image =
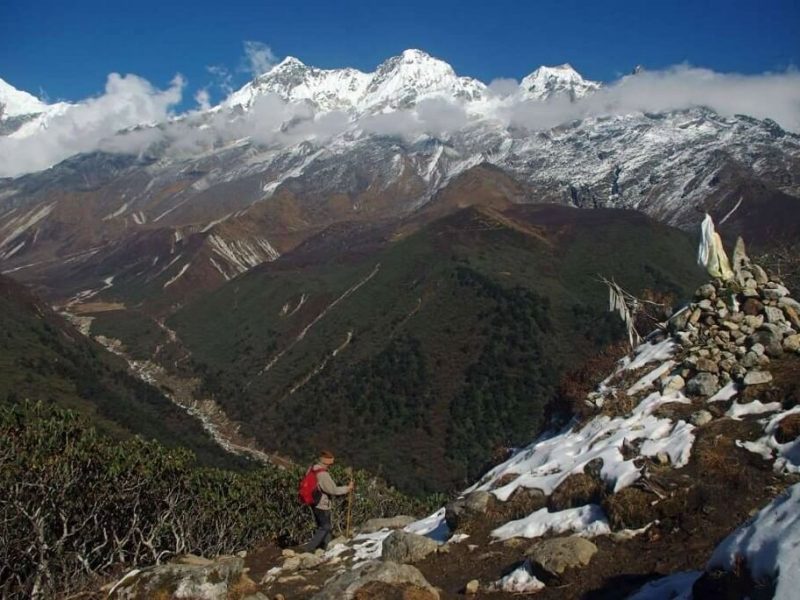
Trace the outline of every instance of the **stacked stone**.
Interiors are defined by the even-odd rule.
[[[769,383],[773,379],[768,369],[770,361],[788,352],[800,353],[800,303],[793,299],[779,277],[769,275],[759,266],[751,263],[744,253],[743,246],[740,242],[734,255],[735,277],[729,281],[716,280],[697,289],[693,303],[670,320],[669,329],[685,349],[683,361],[663,383],[665,389],[686,389],[687,393],[699,396],[711,396],[732,380],[741,386]]]

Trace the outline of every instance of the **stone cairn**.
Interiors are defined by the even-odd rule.
[[[768,368],[771,360],[780,357],[786,352],[800,353],[800,303],[793,299],[779,277],[773,274],[769,275],[759,265],[752,263],[745,253],[744,244],[739,238],[733,256],[733,277],[726,280],[716,279],[698,288],[693,301],[689,306],[672,317],[668,324],[669,331],[684,349],[682,361],[664,382],[664,387],[679,390],[685,388],[688,393],[699,396],[711,396],[733,380],[739,387],[768,383],[773,379]]]

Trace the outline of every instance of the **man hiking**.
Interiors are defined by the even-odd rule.
[[[331,512],[331,496],[339,496],[348,494],[355,486],[352,478],[348,485],[342,486],[337,486],[327,471],[336,459],[330,451],[322,451],[316,464],[309,468],[304,481],[311,476],[316,476],[316,488],[313,494],[312,508],[317,528],[311,540],[303,547],[303,551],[314,552],[317,548],[326,549],[332,537]],[[303,485],[301,482],[301,499],[303,495],[302,489]]]

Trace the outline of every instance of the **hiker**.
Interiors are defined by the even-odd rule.
[[[348,485],[342,486],[336,486],[327,469],[335,462],[335,456],[330,451],[322,451],[316,464],[309,468],[304,480],[306,487],[311,487],[311,476],[316,476],[316,486],[310,497],[303,492],[304,483],[301,483],[301,500],[312,507],[317,528],[312,538],[304,547],[305,551],[312,552],[318,548],[326,549],[332,537],[331,512],[331,496],[339,496],[348,494],[355,486],[352,478]]]

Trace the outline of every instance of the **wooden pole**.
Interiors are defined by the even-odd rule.
[[[348,538],[352,537],[352,511],[354,490],[352,486],[348,494],[348,500],[347,523],[346,535]],[[353,482],[353,473],[352,468],[349,468],[348,471],[350,475],[350,479],[351,485]]]

